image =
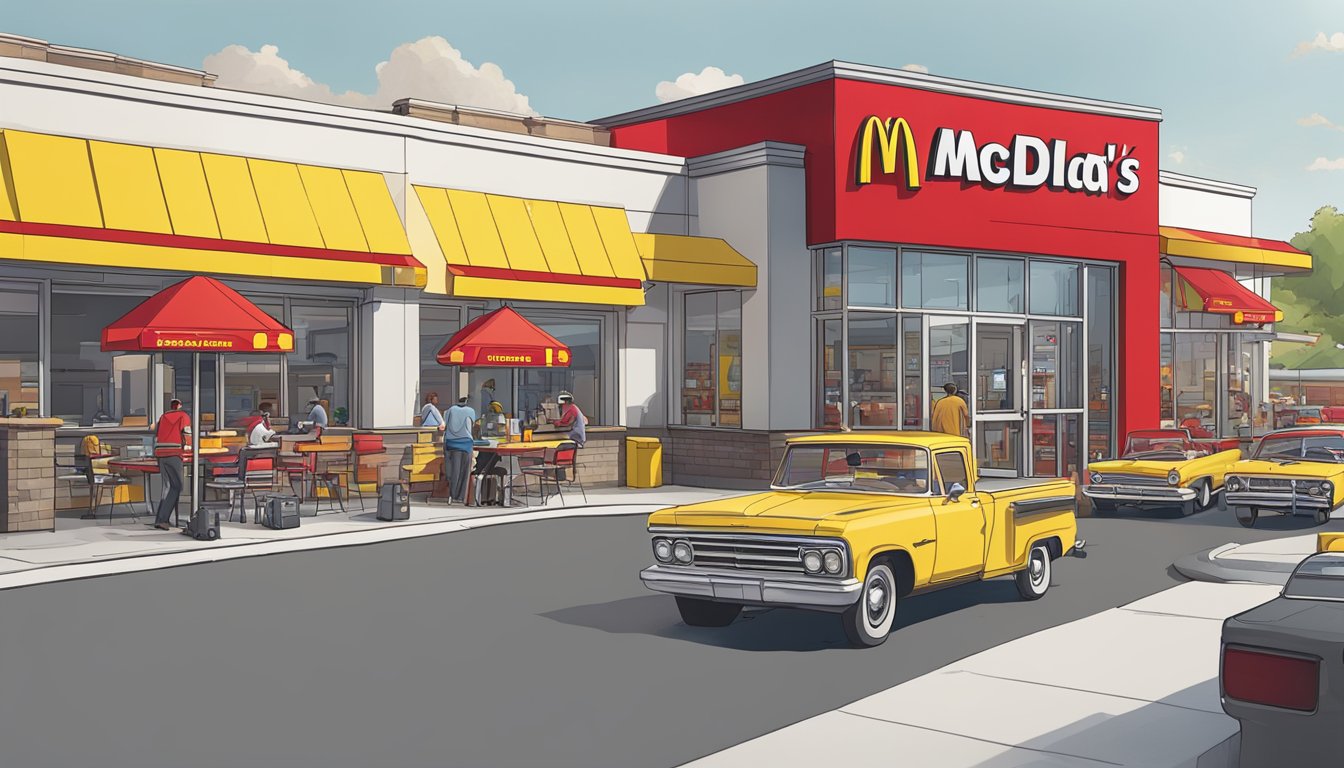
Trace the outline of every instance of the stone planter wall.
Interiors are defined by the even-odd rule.
[[[0,532],[51,531],[55,526],[55,430],[63,423],[57,419],[0,418],[0,488],[4,489],[0,501]]]

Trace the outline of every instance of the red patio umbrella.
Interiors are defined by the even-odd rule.
[[[455,333],[437,354],[437,361],[443,365],[505,367],[568,367],[570,363],[570,351],[568,347],[509,307],[505,306],[477,318]]]
[[[149,352],[191,351],[193,363],[193,386],[191,496],[193,509],[186,533],[200,539],[218,537],[218,529],[207,523],[202,509],[195,509],[199,495],[199,356],[201,352],[256,353],[283,353],[294,348],[294,333],[235,291],[212,277],[195,276],[163,289],[102,330],[101,347],[103,351]]]

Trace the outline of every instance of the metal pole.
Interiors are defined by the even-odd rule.
[[[191,448],[191,519],[194,531],[199,535],[200,531],[195,525],[206,525],[203,516],[198,520],[197,512],[200,508],[199,499],[199,479],[200,411],[200,352],[193,352],[192,361],[192,425]]]

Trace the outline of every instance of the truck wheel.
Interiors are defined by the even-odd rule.
[[[1035,600],[1045,595],[1050,586],[1051,578],[1051,558],[1048,546],[1038,543],[1032,547],[1028,557],[1027,567],[1015,574],[1015,580],[1018,591],[1021,597],[1026,600]]]
[[[890,567],[884,563],[877,563],[870,568],[858,601],[842,613],[842,625],[847,638],[855,647],[873,647],[884,643],[890,633],[896,611],[896,579]]]
[[[696,627],[723,627],[729,625],[740,613],[742,605],[732,603],[722,603],[690,597],[676,596],[675,600],[682,619],[685,624]]]
[[[1246,507],[1242,508],[1238,508],[1236,512],[1236,518],[1239,524],[1247,528],[1251,528],[1255,525],[1259,511],[1257,507]]]

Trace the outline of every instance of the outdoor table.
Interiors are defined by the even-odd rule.
[[[318,440],[314,440],[295,443],[293,453],[284,452],[277,455],[288,458],[298,457],[302,459],[301,478],[301,491],[310,482],[309,475],[316,470],[316,454],[325,453],[351,453],[353,449],[352,445],[337,443],[323,443]],[[310,472],[309,461],[309,456],[313,457],[313,463],[312,472]],[[301,493],[301,498],[306,498],[306,494]],[[316,499],[316,490],[314,486],[313,491]]]
[[[159,474],[160,470],[157,458],[150,458],[122,458],[109,460],[107,465],[109,470],[137,472],[141,474],[143,485],[143,501],[148,515],[152,517],[156,514],[150,489],[150,476]],[[227,453],[227,449],[221,448],[202,448],[197,451],[203,457],[213,456]],[[191,464],[191,453],[186,453],[183,457],[184,467]]]
[[[528,442],[512,442],[498,443],[494,445],[475,446],[473,450],[480,453],[493,453],[502,459],[508,459],[508,481],[511,487],[515,479],[522,476],[521,469],[517,460],[519,456],[542,453],[547,450],[557,448],[569,440],[559,440],[539,441],[535,440]],[[523,506],[528,506],[524,500]]]

